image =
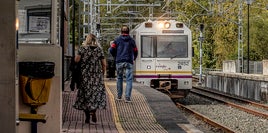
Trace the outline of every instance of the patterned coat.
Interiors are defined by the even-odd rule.
[[[75,103],[73,107],[79,110],[88,110],[101,109],[105,109],[106,107],[106,96],[104,82],[104,76],[102,72],[102,69],[101,60],[104,59],[104,55],[103,51],[100,47],[96,47],[90,46],[86,45],[88,46],[83,46],[78,50],[78,54],[82,56],[80,61],[81,65],[81,72],[82,74],[81,83],[78,89],[77,95]]]

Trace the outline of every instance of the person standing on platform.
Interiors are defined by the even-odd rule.
[[[121,100],[122,99],[123,89],[123,74],[125,70],[126,81],[126,85],[125,98],[126,102],[131,102],[132,83],[133,81],[133,64],[136,58],[137,58],[138,52],[135,41],[134,40],[129,34],[129,28],[126,26],[122,26],[121,31],[121,35],[114,40],[114,43],[112,43],[109,49],[109,51],[115,59],[116,61],[117,81],[117,100]]]
[[[92,119],[91,119],[93,122],[97,122],[96,114],[96,110],[99,109],[105,109],[106,107],[106,96],[104,82],[104,75],[106,67],[106,62],[104,56],[103,50],[98,45],[96,41],[96,36],[92,34],[89,34],[86,38],[85,45],[80,47],[78,51],[78,53],[75,57],[75,62],[80,62],[81,66],[81,82],[79,86],[75,103],[73,106],[74,108],[79,110],[83,110],[86,116],[85,123],[89,123],[90,120],[90,115],[92,115]]]

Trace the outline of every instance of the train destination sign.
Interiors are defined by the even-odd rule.
[[[162,33],[184,33],[184,30],[163,30]]]

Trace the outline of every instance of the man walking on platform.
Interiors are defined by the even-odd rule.
[[[133,64],[136,58],[137,58],[138,52],[135,41],[134,40],[129,34],[129,28],[126,26],[122,26],[121,31],[121,35],[114,40],[109,49],[109,51],[116,60],[117,81],[117,100],[121,100],[122,99],[123,89],[123,74],[125,70],[126,81],[126,85],[125,98],[126,102],[131,102],[132,83],[133,81]]]

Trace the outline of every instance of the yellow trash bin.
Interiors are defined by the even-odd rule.
[[[23,102],[24,103],[30,106],[38,106],[46,104],[48,101],[52,78],[54,75],[54,68],[55,64],[52,62],[20,62],[19,65],[19,74],[20,72],[19,79],[19,87]]]
[[[48,79],[38,79],[32,78],[25,76],[20,75],[19,79],[20,81],[20,90],[22,95],[23,103],[27,104],[33,106],[31,105],[36,105],[38,106],[46,104],[48,101],[50,89],[51,83],[52,78]]]

